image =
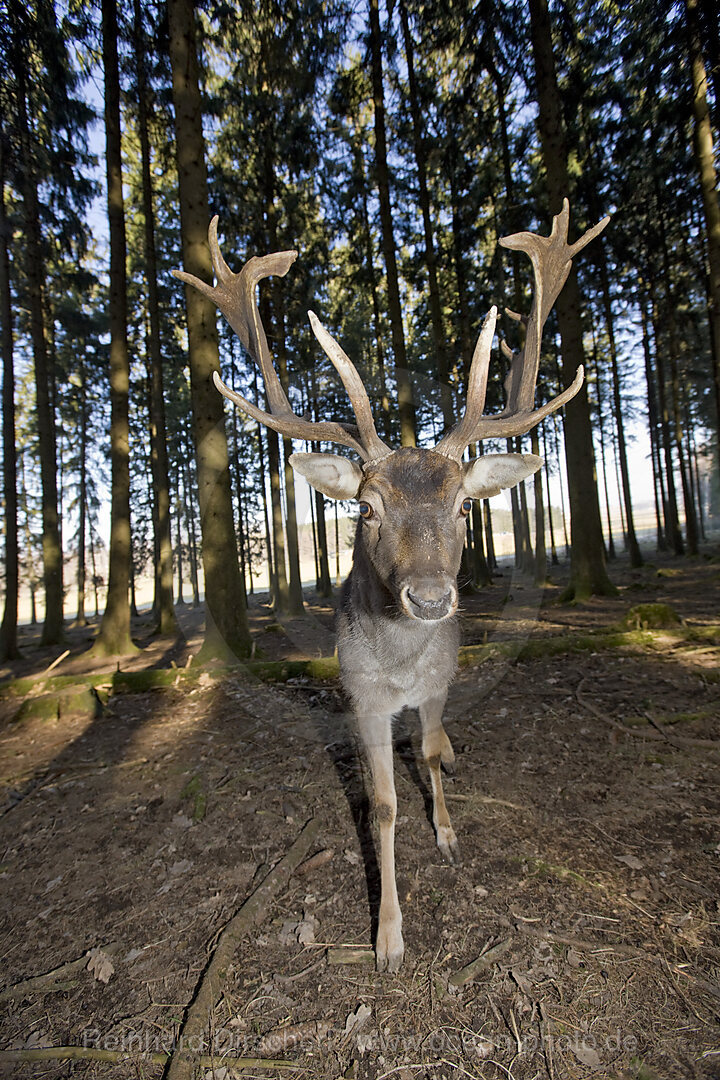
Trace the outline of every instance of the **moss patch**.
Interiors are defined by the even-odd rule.
[[[631,630],[660,629],[670,629],[682,624],[680,617],[670,605],[663,603],[646,603],[633,606],[623,619],[623,626]]]

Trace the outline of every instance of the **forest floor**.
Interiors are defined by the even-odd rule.
[[[83,657],[94,628],[69,630],[69,654],[49,673],[61,650],[40,648],[36,631],[25,628],[23,659],[0,673],[1,964],[0,1074],[10,1077],[159,1078],[163,1053],[170,1051],[227,923],[269,875],[259,908],[222,973],[222,994],[208,1021],[201,1076],[213,1080],[234,1076],[430,1080],[457,1078],[662,1080],[720,1076],[720,552],[716,544],[693,561],[660,558],[634,572],[620,559],[610,570],[619,595],[571,607],[557,603],[566,570],[554,567],[545,591],[507,569],[494,585],[464,600],[465,659],[450,693],[445,723],[459,760],[445,791],[464,860],[459,867],[445,866],[433,838],[430,795],[414,713],[396,724],[398,817],[396,856],[407,956],[399,974],[376,974],[370,953],[378,902],[378,875],[362,765],[338,681],[303,672],[281,682],[261,682],[249,668],[188,663],[202,641],[202,609],[179,611],[186,640],[175,643],[153,639],[148,615],[133,626],[143,651],[105,667]],[[282,625],[258,599],[250,610],[258,657],[286,661],[332,654],[332,609],[311,596],[308,617]],[[274,869],[312,818],[320,834],[296,873],[272,887]],[[110,1060],[45,1060],[40,1051],[61,1046],[106,1051]],[[142,691],[119,676],[149,668],[168,677]],[[61,705],[50,712],[34,708],[63,673]]]

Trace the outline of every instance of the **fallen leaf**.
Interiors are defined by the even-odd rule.
[[[602,1062],[600,1057],[596,1050],[582,1043],[580,1044],[571,1044],[570,1048],[577,1059],[583,1064],[589,1067],[594,1068],[601,1066]]]
[[[97,948],[93,948],[87,952],[88,958],[87,969],[93,976],[97,980],[107,984],[115,969],[110,957],[101,949]]]
[[[643,863],[636,856],[628,854],[629,855],[615,856],[616,861],[623,863],[630,868],[635,870],[639,870],[643,868]]]
[[[372,1010],[367,1004],[360,1004],[356,1010],[348,1015],[346,1019],[344,1033],[348,1035],[359,1030],[367,1021],[371,1015]]]

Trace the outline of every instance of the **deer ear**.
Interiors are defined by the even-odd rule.
[[[289,460],[294,470],[302,475],[313,488],[330,498],[340,500],[354,499],[358,493],[363,477],[362,469],[352,460],[336,455],[320,453],[298,453],[291,454]]]
[[[473,498],[487,498],[499,494],[502,489],[511,488],[537,471],[542,465],[542,458],[533,454],[490,454],[479,457],[464,466],[463,489]]]

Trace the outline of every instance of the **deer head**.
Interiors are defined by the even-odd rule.
[[[292,438],[335,443],[352,449],[363,463],[328,453],[294,453],[290,459],[294,469],[306,478],[312,487],[333,499],[358,499],[361,524],[357,540],[383,588],[392,596],[400,612],[412,619],[439,621],[453,615],[457,605],[456,575],[459,569],[465,526],[474,499],[490,497],[532,475],[543,462],[533,454],[495,454],[462,461],[467,446],[487,438],[506,438],[524,434],[576,395],[584,379],[581,366],[571,386],[539,409],[533,408],[543,325],[569,273],[573,257],[604,229],[607,217],[573,244],[568,244],[569,205],[566,199],[548,238],[525,232],[499,240],[504,247],[526,252],[532,262],[535,286],[529,317],[507,312],[525,325],[525,342],[517,354],[502,346],[511,364],[505,383],[507,403],[502,412],[488,417],[483,414],[497,310],[494,306],[484,321],[472,360],[463,418],[433,449],[404,448],[393,451],[377,434],[366,389],[351,360],[311,311],[309,317],[314,334],[340,376],[354,410],[357,425],[311,420],[294,413],[274,368],[255,296],[258,282],[269,275],[284,276],[298,255],[294,250],[250,259],[238,274],[231,271],[219,251],[216,218],[210,224],[209,241],[216,281],[214,287],[187,273],[174,271],[175,276],[198,289],[218,306],[258,366],[264,381],[270,412],[264,411],[224,384],[217,372],[213,377],[218,390],[256,421]]]

